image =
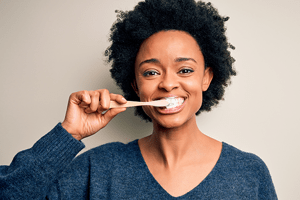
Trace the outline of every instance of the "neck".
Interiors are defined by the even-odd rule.
[[[182,125],[182,126],[174,128],[167,128],[163,127],[156,123],[153,123],[153,133],[147,139],[148,145],[151,145],[151,150],[156,160],[164,165],[168,168],[173,168],[182,162],[186,163],[192,160],[199,158],[199,153],[194,153],[199,151],[202,142],[206,137],[198,128],[196,122],[196,118],[195,116]]]

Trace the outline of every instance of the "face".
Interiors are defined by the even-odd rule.
[[[162,126],[168,128],[172,128],[181,126],[186,123],[194,117],[196,112],[200,109],[202,102],[202,93],[207,90],[211,81],[213,76],[210,68],[205,69],[204,58],[199,46],[194,38],[187,33],[182,31],[175,31],[162,31],[154,34],[144,41],[141,46],[137,55],[135,65],[135,82],[133,86],[141,101],[152,101],[172,97],[172,101],[175,101],[177,106],[172,108],[160,107],[144,106],[143,108],[146,114],[152,119],[153,123],[157,123]]]

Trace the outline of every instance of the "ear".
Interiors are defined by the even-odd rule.
[[[211,82],[213,78],[213,72],[211,68],[209,67],[207,67],[204,72],[204,74],[202,82],[202,91],[206,91],[208,89]]]
[[[133,88],[139,98],[139,92],[137,86],[135,78],[131,83],[132,88]]]

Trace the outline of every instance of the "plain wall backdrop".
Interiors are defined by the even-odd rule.
[[[0,137],[0,165],[9,165],[15,154],[22,150],[29,148],[41,137],[49,131],[59,122],[63,120],[69,96],[72,92],[105,88],[114,93],[121,93],[110,76],[109,65],[105,63],[104,51],[109,45],[108,38],[111,26],[116,19],[115,9],[130,10],[137,4],[138,0],[41,0],[0,0]],[[224,141],[242,150],[254,153],[262,158],[269,168],[279,199],[300,200],[300,179],[299,110],[299,82],[300,66],[299,62],[300,28],[300,1],[296,0],[254,0],[250,1],[228,0],[211,0],[213,4],[223,16],[229,16],[230,20],[226,24],[229,41],[237,48],[231,52],[236,61],[234,65],[239,74],[232,79],[232,84],[228,87],[223,101],[209,113],[204,113],[197,117],[197,122],[201,131],[217,140]],[[133,109],[129,109],[111,121],[108,126],[92,137],[84,139],[86,150],[108,142],[119,141],[126,143],[133,140],[151,134],[152,128],[151,123],[146,123],[133,115]]]

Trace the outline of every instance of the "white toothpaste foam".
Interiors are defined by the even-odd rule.
[[[164,98],[170,103],[165,107],[168,109],[176,107],[180,105],[184,102],[184,99],[183,98],[169,97],[168,98]]]

